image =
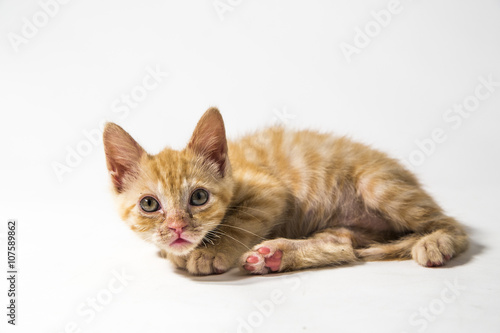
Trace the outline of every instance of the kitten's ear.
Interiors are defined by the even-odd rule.
[[[113,123],[107,123],[104,130],[103,136],[104,146],[107,163],[107,167],[111,176],[113,184],[118,193],[122,192],[127,182],[134,179],[138,175],[140,159],[145,152],[139,144],[124,130],[119,126]]]
[[[224,124],[222,116],[217,108],[212,107],[206,111],[199,121],[188,145],[188,149],[193,150],[196,154],[200,155],[217,166],[219,174],[224,177],[228,163],[227,158],[228,147],[227,144]]]

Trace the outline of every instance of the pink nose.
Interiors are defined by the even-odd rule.
[[[166,227],[170,230],[174,232],[179,236],[180,236],[188,225],[188,221],[187,219],[186,212],[182,211],[173,211],[167,213],[166,219],[164,227]]]
[[[179,235],[180,236],[186,227],[187,226],[184,226],[180,227],[169,227],[169,229],[173,231]]]

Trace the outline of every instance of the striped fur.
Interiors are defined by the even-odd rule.
[[[397,162],[383,153],[349,139],[311,131],[292,131],[277,126],[263,130],[226,143],[224,125],[218,109],[210,108],[200,120],[186,149],[175,151],[167,148],[156,155],[148,155],[125,131],[115,124],[108,124],[104,133],[105,150],[113,187],[122,217],[132,229],[145,239],[156,244],[175,265],[194,274],[221,273],[235,266],[243,267],[243,271],[258,274],[338,264],[360,260],[413,259],[423,266],[440,266],[466,249],[468,242],[463,227],[445,213],[422,188],[414,176]],[[180,248],[169,245],[175,238],[171,226],[177,218],[187,225],[183,234],[190,244]],[[204,188],[211,194],[208,203],[201,207],[189,206],[189,196],[195,188]],[[145,195],[151,195],[160,202],[161,210],[154,213],[143,213],[137,201]]]

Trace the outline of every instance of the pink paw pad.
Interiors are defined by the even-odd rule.
[[[278,271],[280,269],[281,261],[283,254],[281,250],[277,250],[273,253],[268,247],[261,247],[252,255],[248,256],[246,260],[246,264],[243,266],[245,270],[256,273],[266,273],[262,270],[274,272]],[[261,267],[259,270],[259,265]]]
[[[268,254],[272,251],[270,249],[266,247],[261,247],[263,248],[259,248],[258,251],[260,253],[266,255],[264,254]]]
[[[450,260],[451,260],[452,256],[450,255],[445,255],[443,259],[443,261],[439,262],[433,262],[429,260],[426,264],[427,267],[440,267],[444,265],[444,264]]]
[[[443,265],[443,262],[437,262],[427,261],[426,266],[429,267],[439,267]]]
[[[249,256],[246,261],[249,263],[258,263],[259,259],[258,257],[254,256]]]

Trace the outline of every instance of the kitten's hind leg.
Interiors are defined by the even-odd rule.
[[[468,237],[462,225],[454,219],[446,215],[439,206],[420,186],[413,176],[401,168],[396,173],[393,168],[392,171],[367,172],[359,178],[356,185],[358,194],[363,200],[367,208],[376,211],[384,217],[395,231],[403,233],[407,235],[398,240],[385,244],[374,244],[364,249],[356,250],[356,254],[361,258],[369,260],[408,259],[412,258],[422,266],[431,267],[442,266],[453,257],[466,250],[468,243]]]
[[[355,241],[353,233],[347,229],[343,228],[333,228],[323,230],[306,239],[291,239],[281,238],[265,241],[257,245],[241,257],[240,264],[244,271],[254,274],[265,274],[273,272],[280,272],[352,262],[357,260],[353,247]]]

